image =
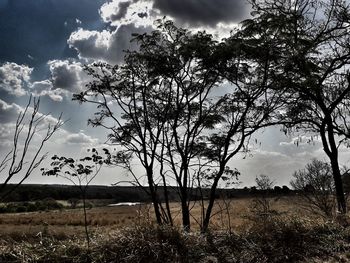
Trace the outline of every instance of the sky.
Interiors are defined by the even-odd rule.
[[[176,25],[193,30],[206,30],[219,39],[228,36],[230,31],[243,19],[249,17],[249,5],[243,0],[107,0],[0,0],[0,157],[5,155],[11,147],[16,118],[26,105],[30,94],[41,98],[40,113],[49,115],[45,123],[53,123],[61,113],[67,122],[52,138],[47,144],[44,152],[49,152],[49,157],[55,154],[74,157],[84,156],[88,148],[99,147],[106,142],[106,131],[101,128],[94,128],[87,125],[87,121],[95,111],[95,106],[86,104],[80,105],[72,99],[72,94],[82,91],[90,79],[83,70],[83,65],[96,61],[103,61],[113,64],[123,63],[124,50],[136,48],[130,44],[131,33],[150,32],[153,28],[154,20],[165,16],[174,21]],[[258,132],[255,137],[260,143],[253,146],[249,154],[241,154],[231,160],[230,166],[242,172],[239,178],[241,187],[254,185],[254,178],[260,174],[267,174],[278,185],[288,185],[294,171],[302,168],[313,158],[326,159],[319,139],[315,136],[310,144],[310,135],[296,134],[287,136],[281,132],[279,126]],[[107,185],[132,178],[125,171],[114,168],[104,168],[92,183]],[[25,183],[59,184],[68,182],[61,178],[43,177],[38,169]],[[349,151],[345,148],[341,148],[340,160],[343,165],[350,161]],[[35,150],[35,142],[39,142],[42,134],[38,133],[34,139],[34,145],[31,150]],[[134,167],[141,174],[141,167]]]

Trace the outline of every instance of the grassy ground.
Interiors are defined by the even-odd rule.
[[[0,238],[12,238],[19,239],[22,237],[34,237],[39,233],[45,231],[61,239],[65,237],[80,236],[83,232],[84,223],[83,218],[82,209],[65,209],[63,210],[9,214],[0,214]],[[127,226],[139,225],[144,221],[152,221],[153,215],[151,205],[144,204],[135,206],[97,207],[88,210],[88,220],[91,231],[103,232],[107,232]],[[222,200],[218,200],[214,208],[211,229],[221,231],[226,230],[237,231],[241,231],[249,221],[250,209],[252,198],[241,198],[243,199]],[[293,197],[293,202],[291,202],[291,197],[283,197],[277,200],[271,199],[272,208],[282,214],[288,216],[292,215],[310,218],[310,214],[301,209],[298,204],[301,201]],[[201,210],[198,203],[191,208],[193,230],[198,230],[199,228]],[[181,218],[180,207],[178,203],[172,203],[171,206],[173,213],[175,224],[181,226]]]
[[[153,223],[152,208],[148,205],[91,208],[88,212],[89,227],[91,235],[91,246],[88,250],[84,236],[82,209],[12,214],[0,214],[0,262],[208,262],[334,262],[350,262],[350,230],[334,222],[327,221],[301,208],[301,200],[296,197],[283,197],[278,199],[270,199],[271,209],[275,211],[271,216],[259,217],[251,211],[252,198],[247,198],[228,200],[218,200],[215,207],[209,235],[200,235],[196,221],[200,221],[200,206],[195,204],[192,210],[193,232],[185,233],[180,230],[181,221],[179,204],[173,202],[171,205],[177,228],[158,228]]]

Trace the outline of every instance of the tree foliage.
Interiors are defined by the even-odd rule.
[[[292,0],[267,1],[252,1],[253,8],[252,17],[242,23],[243,28],[240,32],[243,40],[251,46],[250,52],[252,56],[260,58],[259,64],[265,65],[268,60],[270,64],[267,74],[272,89],[283,92],[287,105],[281,115],[281,119],[287,128],[315,133],[320,135],[325,153],[329,158],[333,173],[339,210],[345,214],[346,209],[338,157],[338,148],[341,143],[346,143],[349,137],[349,126],[350,76],[348,65],[350,61],[350,7],[345,1],[335,0]],[[253,49],[266,51],[259,54]]]

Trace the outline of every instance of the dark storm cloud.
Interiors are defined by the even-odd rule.
[[[1,38],[0,45],[0,62],[11,61],[21,64],[26,64],[33,66],[44,64],[51,59],[74,56],[76,52],[68,48],[66,41],[72,31],[76,29],[78,23],[70,23],[70,21],[81,21],[85,28],[94,29],[100,29],[103,25],[97,9],[106,1],[102,0],[81,0],[77,1],[67,0],[35,0],[31,1],[25,0],[14,0],[8,1],[0,0],[0,34]]]
[[[247,16],[248,8],[247,2],[244,0],[154,0],[154,8],[159,9],[162,14],[169,15],[175,18],[179,22],[196,26],[206,25],[209,26],[215,26],[218,22],[223,22],[227,23],[232,22],[238,22]]]

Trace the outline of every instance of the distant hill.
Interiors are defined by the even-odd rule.
[[[22,184],[4,200],[8,202],[27,201],[33,201],[51,198],[58,200],[67,200],[73,198],[80,198],[80,191],[77,186],[67,185],[52,185],[30,184]],[[87,195],[87,199],[111,199],[117,202],[151,202],[151,200],[145,191],[139,187],[131,186],[106,186],[92,185],[88,187]],[[217,196],[225,196],[231,198],[236,198],[250,196],[259,193],[253,186],[252,188],[236,189],[217,189]],[[169,199],[172,201],[178,201],[177,188],[172,186],[169,190]],[[283,194],[289,194],[293,192],[288,189],[286,189],[279,187],[276,188],[270,192],[274,195]],[[200,199],[199,191],[193,188],[191,199]],[[10,184],[0,191],[0,196],[15,186]],[[204,197],[209,196],[209,189],[202,189]],[[160,186],[160,194],[162,197],[162,189]]]

